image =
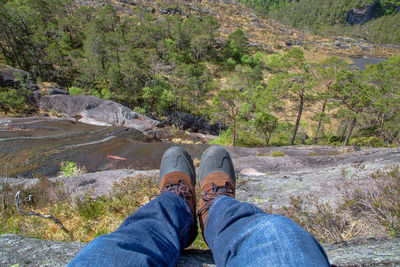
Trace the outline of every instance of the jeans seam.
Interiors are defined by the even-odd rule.
[[[191,224],[194,224],[194,220],[193,216],[190,216],[188,223],[186,223],[184,228],[181,229],[178,234],[179,239],[181,239],[183,235],[187,232]],[[177,201],[183,201],[186,211],[188,211],[191,215],[192,213],[188,204],[181,197],[177,196],[180,200]]]
[[[221,197],[217,197],[212,204],[208,211],[207,219],[206,219],[204,231],[204,236],[206,236],[208,222],[210,217],[211,212],[213,209],[213,208],[216,204],[218,202],[222,199],[224,199],[225,196],[219,196]]]

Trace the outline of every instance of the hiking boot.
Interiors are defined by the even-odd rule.
[[[186,150],[181,147],[176,146],[168,149],[163,155],[160,168],[159,182],[161,193],[166,192],[171,192],[176,194],[183,198],[189,206],[194,218],[194,226],[189,239],[187,246],[193,242],[197,235],[196,201],[195,188],[196,181],[195,170],[191,157]]]
[[[200,168],[199,179],[201,188],[200,203],[198,214],[201,228],[204,236],[204,230],[208,211],[216,197],[226,195],[235,198],[235,189],[236,181],[233,164],[229,153],[223,148],[219,146],[212,146],[205,150],[201,158],[199,170]]]

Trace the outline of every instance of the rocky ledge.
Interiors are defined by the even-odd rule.
[[[78,252],[86,244],[78,242],[59,242],[29,238],[25,238],[17,235],[3,234],[0,239],[0,266],[12,266],[16,264],[20,267],[25,266],[65,266]],[[400,263],[400,238],[392,238],[388,239],[360,239],[345,243],[329,244],[323,244],[331,263],[337,266],[398,266]],[[177,266],[215,266],[210,250],[196,250],[190,249],[183,251]]]
[[[57,94],[59,95],[45,96],[41,97],[39,103],[41,109],[48,110],[55,110],[69,117],[74,118],[78,121],[90,124],[106,126],[122,126],[130,128],[134,128],[142,132],[149,130],[157,126],[158,122],[136,112],[122,105],[115,102],[98,98],[93,96],[72,95]]]
[[[327,201],[333,205],[340,197],[336,189],[340,187],[350,179],[356,179],[359,186],[367,186],[371,182],[368,174],[377,170],[382,170],[400,162],[400,148],[386,148],[352,150],[348,148],[335,148],[319,146],[300,146],[296,147],[282,147],[278,149],[286,155],[282,157],[274,157],[268,156],[275,148],[257,148],[253,149],[233,147],[226,147],[232,156],[236,172],[238,176],[237,199],[241,201],[246,201],[254,204],[261,208],[271,208],[275,210],[287,205],[291,196],[312,194],[322,201]],[[73,242],[67,242],[63,243],[22,237],[13,235],[2,235],[0,239],[0,265],[10,266],[17,263],[21,266],[63,266],[83,247],[85,243]],[[323,244],[332,264],[339,266],[400,266],[400,237],[395,238],[361,238],[353,239],[345,243]],[[129,169],[123,170],[111,170],[80,175],[69,178],[59,177],[50,179],[62,181],[66,189],[75,196],[91,190],[96,195],[102,195],[111,192],[113,182],[119,182],[126,177],[158,177],[158,170],[140,171]],[[209,250],[184,250],[177,266],[214,266],[212,255]],[[25,183],[29,184],[34,183],[35,179],[10,179],[11,184]],[[199,154],[204,148],[197,146]],[[340,177],[347,173],[345,180]]]

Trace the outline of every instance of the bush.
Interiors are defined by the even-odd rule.
[[[263,147],[265,144],[264,140],[256,136],[253,132],[247,131],[238,131],[237,134],[236,146],[245,147]],[[228,129],[228,130],[221,132],[221,133],[218,137],[213,140],[208,143],[210,144],[214,144],[228,146],[232,145],[232,133],[233,135],[232,129]]]
[[[30,93],[26,90],[22,88],[22,89],[0,88],[0,110],[3,110],[6,114],[9,112],[24,113],[28,111],[32,108],[31,105],[28,100],[28,97]]]
[[[146,114],[146,109],[138,106],[134,107],[133,111],[134,111],[140,114]]]
[[[229,70],[233,70],[236,64],[237,64],[235,60],[232,58],[228,58],[226,62],[227,66]]]
[[[388,235],[396,235],[400,234],[400,166],[393,166],[384,171],[379,170],[369,176],[372,181],[367,180],[367,187],[359,188],[359,174],[355,172],[347,178],[344,171],[341,179],[347,180],[343,186],[339,188],[339,193],[344,196],[338,203],[337,208],[327,203],[320,202],[318,198],[312,195],[291,197],[290,205],[283,207],[283,215],[289,217],[319,240],[326,242],[335,242],[346,241],[351,238],[364,235],[369,235],[372,233],[378,233],[385,229]]]
[[[265,145],[265,141],[261,138],[255,135],[256,134],[250,131],[240,131],[238,135],[237,142],[237,146],[246,147],[264,147]]]
[[[79,199],[76,200],[76,204],[77,210],[80,216],[86,220],[95,219],[101,215],[103,211],[104,206],[101,200],[99,199],[94,198],[89,194],[87,194],[83,200]]]
[[[218,137],[213,140],[210,141],[209,144],[214,144],[219,145],[228,146],[232,145],[232,129],[227,129],[229,130],[223,131],[221,132]]]
[[[70,95],[84,95],[84,93],[82,89],[77,87],[70,87],[68,90]]]
[[[309,195],[307,196],[290,197],[290,205],[283,208],[284,212],[284,215],[292,219],[303,228],[312,234],[313,236],[321,241],[328,242],[339,242],[348,240],[346,237],[353,237],[351,223],[339,208],[336,209],[332,207],[327,203],[322,203],[316,198]]]
[[[385,143],[383,139],[376,137],[372,136],[370,137],[355,137],[350,139],[349,145],[355,146],[370,147],[385,147],[387,146]]]
[[[283,133],[279,133],[275,135],[273,135],[271,136],[270,143],[271,146],[286,146],[290,144],[290,138],[287,134]]]
[[[64,162],[63,162],[59,165],[61,165],[61,169],[62,175],[67,176],[65,177],[70,177],[81,174],[85,173],[86,171],[84,167],[82,168],[78,167],[76,163],[75,162],[71,162],[68,161]]]
[[[385,171],[379,170],[371,175],[372,183],[368,191],[358,188],[349,192],[345,192],[346,198],[345,196],[343,206],[351,210],[354,217],[362,215],[366,217],[373,218],[382,224],[390,235],[396,235],[400,234],[400,166],[395,166]]]

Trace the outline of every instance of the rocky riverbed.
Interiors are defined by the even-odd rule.
[[[85,168],[87,172],[125,168],[136,169],[153,169],[158,168],[163,152],[174,144],[164,143],[158,138],[146,135],[136,129],[119,126],[115,127],[93,125],[77,122],[72,119],[61,119],[45,117],[13,118],[0,118],[0,167],[11,177],[56,177],[60,170],[60,164],[65,161],[76,162],[81,168]],[[205,149],[206,145],[185,145],[186,149],[196,157],[200,156],[200,152]]]

